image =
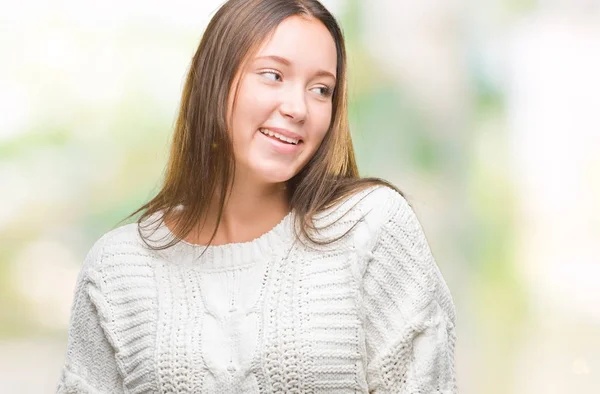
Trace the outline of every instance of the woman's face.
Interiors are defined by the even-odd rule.
[[[297,16],[286,19],[278,26],[271,37],[261,44],[256,54],[249,58],[245,68],[238,75],[232,86],[239,80],[239,84],[235,106],[231,108],[235,91],[233,87],[229,101],[229,109],[231,113],[231,132],[236,163],[236,174],[263,183],[278,183],[287,181],[299,172],[313,156],[320,145],[328,129],[332,114],[332,95],[336,80],[337,53],[334,41],[330,33],[320,21]]]

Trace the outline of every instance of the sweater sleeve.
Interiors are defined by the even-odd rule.
[[[454,371],[455,323],[455,309],[450,292],[435,262],[420,224],[415,214],[404,198],[395,192],[391,192],[381,228],[370,259],[363,277],[363,300],[365,311],[365,339],[367,350],[367,381],[370,393],[379,394],[454,394],[458,392]]]
[[[93,299],[100,297],[99,291],[91,279],[89,273],[101,258],[101,241],[98,241],[89,252],[85,260],[77,280],[74,299],[72,306],[65,362],[61,372],[56,394],[94,394],[123,393],[123,383],[118,370],[113,347],[109,342],[102,327],[97,309]]]

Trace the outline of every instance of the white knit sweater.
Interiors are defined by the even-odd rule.
[[[389,188],[380,186],[359,193],[337,206],[315,217],[320,226],[343,216],[339,222],[322,233],[324,238],[340,235],[356,224],[346,237],[333,245],[313,248],[294,241],[292,212],[267,233],[250,242],[209,247],[201,259],[196,259],[204,247],[183,242],[164,251],[154,252],[144,246],[133,223],[108,232],[90,249],[78,279],[69,330],[66,358],[57,393],[430,393],[457,393],[454,369],[455,309],[449,290],[433,258],[418,219],[403,197]],[[172,234],[162,223],[151,239]]]

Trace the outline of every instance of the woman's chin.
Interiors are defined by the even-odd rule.
[[[290,180],[293,176],[294,175],[284,175],[276,176],[272,174],[268,174],[270,175],[268,176],[263,177],[265,183],[273,184],[277,184],[284,183]]]
[[[256,169],[256,178],[259,179],[265,183],[273,184],[282,183],[286,182],[292,178],[296,173],[293,169],[275,168],[271,169],[265,168],[260,169]]]

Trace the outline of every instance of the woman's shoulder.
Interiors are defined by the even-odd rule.
[[[87,253],[82,267],[82,271],[102,271],[112,266],[119,265],[124,266],[124,264],[118,260],[131,261],[126,257],[131,256],[143,257],[148,254],[149,250],[142,240],[138,230],[138,223],[130,223],[115,228],[106,232],[97,239],[92,245]]]
[[[316,227],[324,230],[320,231],[326,239],[338,237],[347,232],[354,234],[353,238],[368,243],[375,242],[383,227],[396,217],[408,217],[403,212],[411,212],[411,208],[405,198],[397,190],[385,185],[373,185],[353,192],[332,206],[314,216]],[[396,214],[400,211],[400,215]]]
[[[363,191],[357,193],[353,198],[359,198],[364,205],[364,209],[366,209],[384,215],[401,208],[409,208],[408,203],[402,194],[393,188],[386,185],[377,185],[369,187]]]
[[[318,220],[333,221],[348,217],[349,221],[366,219],[372,222],[381,222],[392,215],[399,210],[410,210],[411,208],[405,198],[396,190],[386,185],[374,185],[355,191],[347,196],[333,206],[319,213],[316,217]]]

